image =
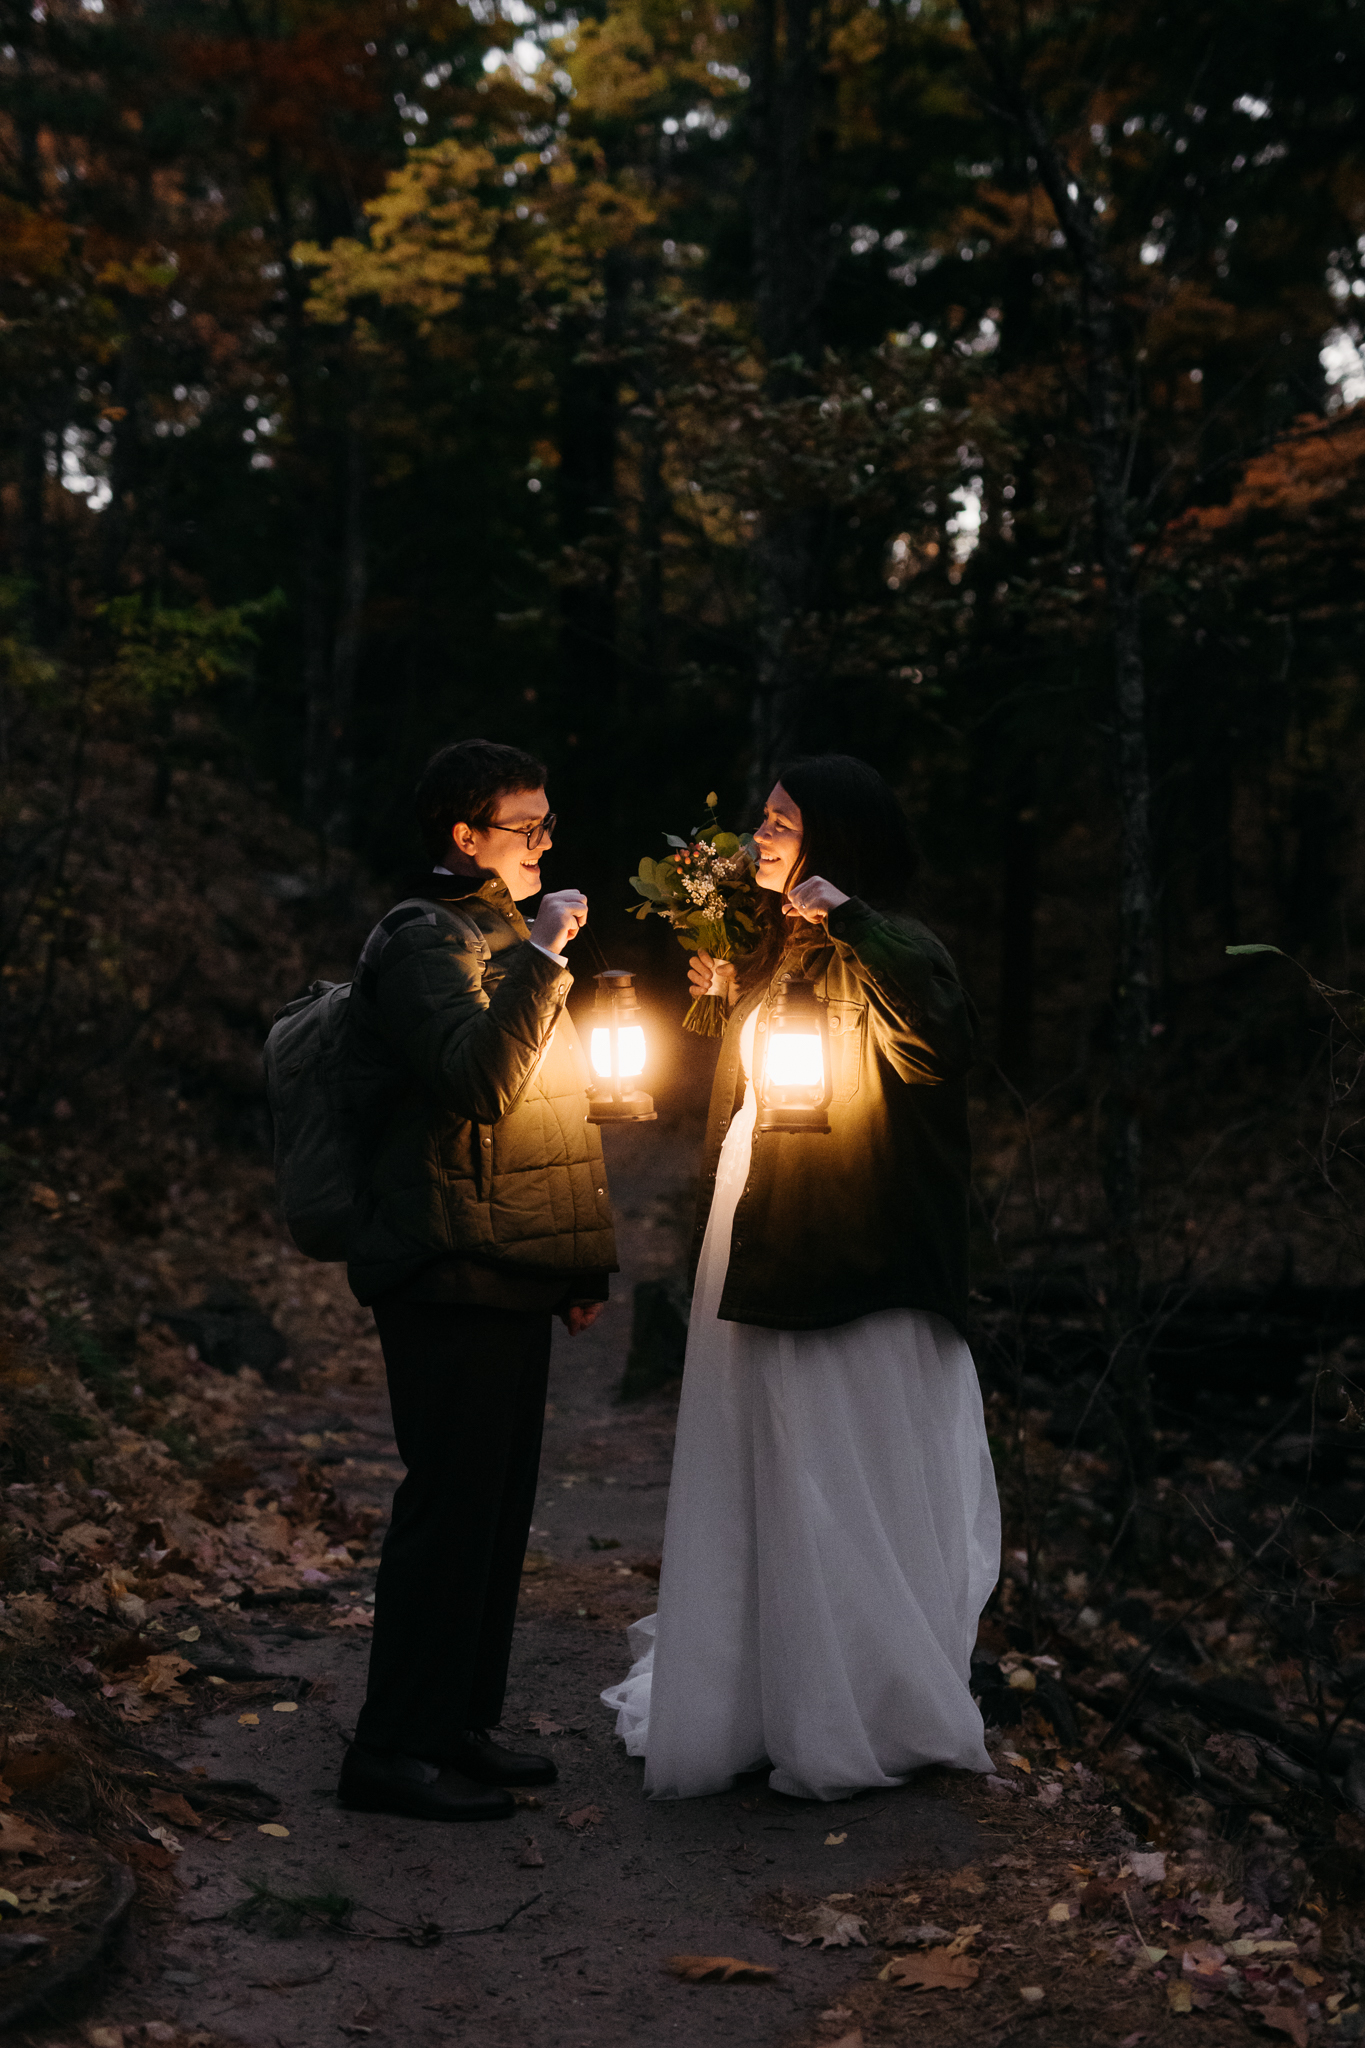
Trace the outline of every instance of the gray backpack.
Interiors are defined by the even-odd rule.
[[[352,984],[319,981],[278,1012],[266,1041],[264,1059],[268,1098],[274,1122],[274,1167],[280,1210],[298,1249],[312,1259],[336,1262],[348,1258],[359,1188],[360,1149],[358,1123],[346,1100],[342,1079],[345,1020]]]
[[[360,1120],[346,1090],[344,1074],[347,1007],[353,984],[318,981],[277,1013],[264,1047],[264,1063],[268,1097],[274,1123],[274,1169],[280,1210],[296,1245],[307,1257],[324,1262],[346,1262],[359,1220],[364,1164]],[[488,943],[472,922],[444,907],[439,911],[424,899],[410,898],[397,905],[372,931],[361,954],[356,978],[364,994],[373,989],[384,949],[395,932],[416,921],[451,927],[489,959]]]

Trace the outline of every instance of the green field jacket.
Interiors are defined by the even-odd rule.
[[[433,875],[422,877],[421,892],[383,918],[366,943],[348,1003],[346,1091],[360,1119],[366,1164],[359,1225],[347,1271],[355,1297],[367,1305],[442,1258],[472,1259],[526,1275],[617,1270],[616,1250],[599,1131],[586,1122],[587,1065],[566,1002],[573,978],[568,969],[528,942],[528,930],[504,884]]]
[[[908,917],[885,915],[852,898],[829,916],[827,932],[810,925],[789,944],[772,981],[794,969],[805,975],[828,1006],[832,1076],[829,1134],[755,1132],[749,1174],[734,1217],[728,1272],[718,1312],[722,1319],[774,1328],[804,1329],[836,1326],[876,1311],[899,1307],[937,1312],[964,1332],[967,1320],[970,1151],[965,1083],[974,1052],[974,1013],[948,953],[928,929]],[[745,1096],[739,1037],[748,1012],[760,1001],[754,1065],[761,1073],[770,986],[736,1005],[722,1042],[710,1106],[693,1251],[693,1272],[703,1244],[723,1140]]]

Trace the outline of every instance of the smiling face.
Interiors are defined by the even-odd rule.
[[[760,856],[756,877],[759,887],[781,893],[785,891],[801,854],[803,829],[800,809],[779,782],[774,787],[765,803],[763,821],[753,835]]]
[[[553,845],[548,832],[531,851],[527,848],[526,831],[547,817],[549,809],[545,788],[505,792],[498,798],[489,826],[478,830],[460,822],[453,827],[452,838],[459,851],[502,879],[514,901],[523,900],[541,891],[540,859]]]

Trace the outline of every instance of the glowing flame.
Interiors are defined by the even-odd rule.
[[[618,1046],[618,1073],[623,1080],[636,1077],[643,1073],[646,1061],[644,1029],[638,1025],[621,1026],[617,1032]],[[596,1076],[610,1080],[612,1073],[611,1050],[611,1031],[606,1027],[593,1027],[591,1034],[591,1063]]]
[[[767,1055],[767,1078],[770,1086],[823,1088],[824,1076],[821,1040],[819,1032],[774,1032],[769,1039]]]

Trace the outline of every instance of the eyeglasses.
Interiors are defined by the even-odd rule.
[[[550,836],[557,821],[557,815],[552,812],[530,825],[512,827],[491,823],[484,829],[491,829],[514,833],[524,837],[528,851],[532,851]]]

